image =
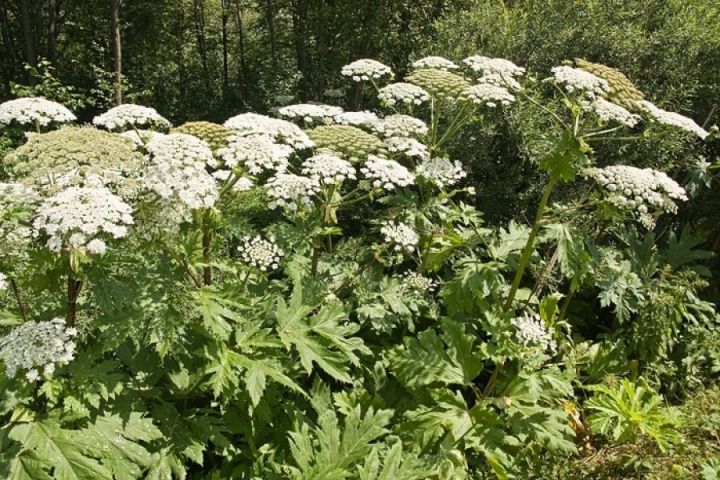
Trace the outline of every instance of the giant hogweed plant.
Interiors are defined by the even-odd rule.
[[[279,118],[244,112],[219,125],[196,121],[169,131],[170,123],[150,108],[123,104],[95,118],[93,127],[56,126],[74,119],[52,102],[24,98],[0,105],[0,121],[6,128],[36,131],[4,159],[0,225],[6,245],[0,256],[4,335],[0,341],[3,427],[0,431],[0,472],[9,479],[154,478],[451,479],[491,472],[500,479],[523,475],[542,455],[573,455],[586,436],[575,387],[628,371],[621,360],[607,362],[609,339],[584,338],[569,309],[575,293],[596,295],[601,311],[613,309],[621,327],[637,317],[650,318],[640,279],[661,269],[623,256],[619,224],[651,230],[662,213],[674,213],[686,192],[665,173],[628,166],[596,167],[592,145],[601,142],[619,147],[642,135],[660,135],[670,127],[704,138],[708,134],[691,120],[643,101],[612,101],[624,91],[615,78],[564,65],[544,79],[505,60],[474,56],[458,64],[436,56],[418,60],[404,82],[390,83],[391,69],[368,58],[346,65],[340,73],[377,97],[377,111],[350,112],[325,104],[288,105],[277,110]],[[446,150],[469,124],[500,124],[520,105],[543,112],[547,120],[539,165],[547,180],[532,221],[490,227],[467,199],[473,188],[461,163],[448,158]],[[662,264],[662,272],[680,274],[699,257],[690,246]],[[570,203],[552,204],[556,188],[571,181],[584,184],[586,193]],[[694,311],[675,307],[678,296],[664,296],[679,325]],[[671,347],[663,336],[652,353],[640,351],[648,363]],[[716,316],[704,305],[705,323]],[[593,425],[607,425],[595,413]]]

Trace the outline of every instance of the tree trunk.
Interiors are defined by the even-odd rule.
[[[55,65],[57,60],[57,47],[58,25],[58,9],[57,0],[48,0],[48,38],[47,57],[51,64]]]
[[[25,60],[30,66],[37,66],[37,59],[35,51],[34,38],[34,29],[30,9],[30,0],[20,0],[20,11],[23,35]],[[29,73],[29,79],[32,84],[34,82]]]
[[[120,25],[119,12],[119,4],[120,0],[110,0],[111,12],[111,26],[113,42],[114,63],[115,77],[115,88],[116,104],[118,105],[122,104],[122,51]]]
[[[247,75],[247,68],[245,46],[245,40],[241,2],[241,0],[235,0],[236,17],[238,32],[238,43],[240,62],[239,80],[241,92],[243,99],[246,97]]]
[[[0,31],[2,32],[5,51],[9,54],[7,59],[8,75],[9,78],[15,78],[16,64],[23,57],[17,58],[16,53],[15,44],[10,27],[6,3],[5,0],[0,0]]]
[[[310,75],[307,56],[306,39],[306,30],[305,32],[307,13],[307,8],[305,0],[293,0],[293,28],[297,67],[301,75],[299,82],[299,94],[301,101],[307,101],[309,94],[309,87]]]
[[[276,74],[278,65],[277,56],[277,42],[275,33],[274,22],[274,18],[275,14],[273,0],[266,0],[265,14],[268,32],[270,41],[271,53],[271,58],[273,74]]]
[[[195,0],[194,4],[195,10],[195,21],[198,49],[203,70],[204,78],[206,85],[208,91],[210,87],[209,67],[207,54],[205,32],[204,0]]]
[[[228,58],[228,36],[227,32],[228,12],[228,4],[229,0],[221,0],[221,19],[223,60],[223,98],[227,95],[229,81]]]

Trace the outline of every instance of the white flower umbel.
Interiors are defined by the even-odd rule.
[[[393,246],[393,250],[397,252],[403,252],[401,251],[411,252],[416,248],[419,242],[419,238],[418,236],[411,226],[401,222],[388,221],[383,224],[380,231],[383,236],[385,241]]]
[[[348,125],[366,129],[372,131],[377,131],[379,126],[381,123],[381,119],[374,113],[367,111],[360,111],[358,112],[344,112],[336,115],[334,119],[335,123],[342,125]]]
[[[151,155],[149,165],[144,179],[144,183],[147,189],[153,192],[159,197],[172,203],[174,212],[173,218],[187,218],[190,210],[212,207],[218,199],[219,194],[215,180],[206,170],[206,165],[216,166],[216,162],[208,145],[195,137],[184,134],[171,134],[159,138],[155,138],[148,144],[147,148]]]
[[[106,243],[102,240],[98,239],[94,239],[87,243],[86,247],[86,251],[91,255],[100,255],[104,254],[107,248]]]
[[[18,371],[26,369],[26,377],[28,381],[33,382],[40,378],[40,371],[47,377],[51,376],[57,364],[61,365],[66,364],[74,358],[76,345],[74,341],[77,331],[73,328],[67,328],[63,319],[57,317],[51,321],[37,322],[31,321],[14,328],[6,335],[0,339],[0,357],[6,366],[6,373],[9,378],[14,378]]]
[[[621,165],[614,165],[602,168],[590,168],[585,170],[585,175],[593,179],[607,192],[609,201],[617,207],[633,211],[638,215],[643,224],[651,228],[653,221],[651,216],[653,212],[662,211],[670,213],[676,213],[678,208],[675,201],[686,201],[688,197],[683,188],[663,172],[657,171],[649,168],[641,169],[636,167]]]
[[[267,193],[271,200],[268,205],[269,208],[282,208],[292,211],[296,211],[299,205],[307,205],[311,204],[311,197],[319,191],[319,184],[317,180],[311,178],[285,173],[279,173],[269,179],[266,185]]]
[[[515,102],[516,98],[504,87],[482,82],[481,84],[473,85],[464,90],[461,95],[461,98],[468,100],[477,105],[493,108],[499,105],[507,106],[511,103]]]
[[[588,98],[593,99],[606,95],[610,90],[610,86],[606,80],[586,71],[568,66],[558,66],[551,69],[556,82],[564,87],[567,92],[573,94],[584,94]]]
[[[371,183],[374,188],[380,188],[391,191],[398,187],[405,187],[413,184],[414,180],[413,176],[407,168],[395,161],[374,155],[370,155],[360,171]]]
[[[233,168],[239,164],[244,165],[250,173],[255,175],[269,171],[284,172],[288,165],[288,160],[293,152],[291,147],[274,143],[269,137],[257,135],[251,136],[234,136],[229,139],[227,146],[219,150],[218,154],[227,168]]]
[[[466,57],[463,61],[470,69],[477,73],[481,74],[478,83],[485,83],[512,89],[518,91],[521,87],[517,79],[525,74],[525,68],[519,66],[508,60],[500,58],[491,58],[478,55]]]
[[[248,266],[264,271],[274,270],[278,268],[284,253],[278,246],[272,238],[266,240],[260,236],[247,236],[242,239],[238,250],[241,260]]]
[[[253,113],[243,113],[227,120],[224,124],[225,127],[235,130],[242,136],[263,135],[270,138],[274,141],[280,143],[290,146],[297,150],[301,150],[314,147],[314,143],[302,129],[291,122]]]
[[[129,226],[133,224],[132,208],[119,197],[106,188],[94,188],[70,187],[46,199],[37,209],[37,215],[33,222],[34,235],[46,234],[48,236],[47,245],[52,251],[58,251],[64,246],[79,248],[94,237],[105,234],[115,238],[121,238],[127,235]]]
[[[602,98],[596,98],[592,103],[586,102],[584,106],[585,110],[594,112],[603,122],[617,122],[625,125],[631,128],[637,125],[641,118],[637,115],[633,114],[623,107]]]
[[[170,122],[159,114],[154,108],[131,104],[123,104],[110,109],[104,113],[97,116],[93,120],[93,124],[99,127],[115,132],[145,128],[154,128],[160,130],[167,130],[172,126]]]
[[[384,141],[387,150],[390,154],[397,155],[404,155],[412,158],[423,159],[429,158],[430,155],[427,146],[413,138],[403,137],[390,137]]]
[[[0,126],[8,126],[14,123],[21,126],[47,126],[53,123],[63,123],[75,121],[76,117],[71,111],[59,103],[40,97],[27,97],[11,100],[0,104]]]
[[[205,141],[201,140],[194,136],[181,133],[171,133],[173,134],[155,136],[147,143],[146,148],[155,163],[201,164],[214,168],[217,167],[217,162],[210,147]]]
[[[455,70],[459,68],[459,66],[453,62],[443,57],[439,56],[428,56],[417,60],[411,63],[412,69],[421,69],[426,68],[444,70],[444,71]]]
[[[704,139],[710,134],[700,126],[692,119],[675,112],[666,111],[656,106],[651,102],[644,100],[636,102],[638,106],[648,113],[652,119],[662,124],[673,126],[694,134],[703,139]]]
[[[431,278],[426,277],[414,271],[407,271],[403,276],[405,281],[405,285],[412,290],[424,293],[432,293],[438,286],[438,282]]]
[[[541,318],[536,314],[530,315],[526,315],[514,318],[511,321],[512,325],[517,329],[515,335],[518,342],[526,346],[537,345],[543,350],[548,350],[554,353],[557,348],[557,344],[552,335],[545,325]]]
[[[298,122],[302,122],[309,126],[319,124],[330,124],[334,122],[334,117],[343,112],[342,108],[335,106],[320,104],[296,104],[286,106],[278,109],[278,113],[281,117]]]
[[[452,161],[446,158],[434,158],[423,161],[416,170],[417,175],[434,184],[441,188],[445,188],[456,184],[467,175],[459,161]]]
[[[393,107],[397,104],[411,105],[420,105],[430,100],[430,96],[427,91],[420,87],[409,83],[401,82],[397,82],[386,86],[380,89],[378,96],[379,100],[385,103],[386,106]]]
[[[305,160],[302,167],[302,174],[314,180],[322,183],[326,185],[340,184],[347,180],[356,180],[356,173],[355,169],[351,163],[331,153],[319,153]]]
[[[428,128],[426,123],[419,119],[408,115],[398,114],[385,117],[380,127],[381,132],[386,138],[393,137],[424,137],[428,132]]]
[[[9,283],[7,279],[7,277],[4,273],[0,272],[0,292],[8,289]]]
[[[358,82],[367,81],[371,79],[377,80],[387,76],[392,76],[392,72],[391,68],[375,60],[369,59],[360,59],[342,67],[341,72],[342,76],[350,77],[353,81]]]

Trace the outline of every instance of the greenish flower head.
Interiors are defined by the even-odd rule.
[[[195,122],[188,122],[172,129],[170,133],[182,133],[194,136],[204,141],[209,144],[214,153],[223,148],[227,147],[229,138],[234,133],[231,129],[215,123],[204,121],[197,121]]]
[[[51,195],[59,190],[69,186],[95,187],[106,186],[121,196],[126,198],[134,196],[139,186],[137,180],[144,168],[143,156],[135,150],[132,141],[117,134],[87,127],[65,127],[58,130],[41,134],[29,134],[27,143],[6,155],[4,160],[5,164],[18,180],[30,186],[39,187],[38,191]]]
[[[607,81],[610,87],[610,91],[607,95],[607,98],[614,103],[622,106],[631,111],[639,111],[636,102],[644,99],[644,94],[634,86],[634,84],[621,72],[605,65],[589,62],[583,59],[575,59],[574,63],[577,68],[593,74]]]
[[[372,154],[385,154],[386,150],[381,139],[356,127],[345,125],[330,125],[328,126],[320,126],[308,132],[310,137],[316,144],[319,149],[329,149],[354,162],[362,161]]]
[[[466,89],[470,86],[470,83],[463,77],[450,72],[436,69],[421,69],[414,72],[406,78],[406,81],[421,87],[434,96],[455,99]]]

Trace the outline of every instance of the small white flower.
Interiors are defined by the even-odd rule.
[[[129,226],[133,224],[132,208],[120,198],[105,188],[92,188],[70,187],[46,199],[37,209],[37,215],[33,222],[33,227],[35,235],[45,234],[49,237],[47,245],[52,251],[58,251],[64,243],[76,248],[84,244],[87,239],[104,233],[114,238],[120,238],[127,235]]]
[[[424,137],[428,132],[428,127],[426,123],[419,119],[408,115],[396,114],[384,118],[380,126],[380,131],[386,138],[391,137]]]
[[[368,111],[361,111],[357,112],[344,112],[337,115],[334,118],[335,123],[342,125],[349,125],[373,131],[377,131],[382,121],[376,114]]]
[[[241,239],[241,244],[238,248],[241,260],[250,267],[256,268],[262,271],[274,270],[278,268],[280,260],[284,256],[284,252],[277,245],[273,239],[264,239],[259,236],[247,236]]]
[[[408,252],[412,252],[419,243],[419,238],[416,232],[409,225],[400,222],[388,221],[382,226],[380,231],[387,243],[393,244],[393,250],[397,252],[407,251]]]
[[[72,112],[62,105],[56,102],[51,101],[41,97],[26,97],[12,100],[0,104],[0,126],[7,126],[13,123],[24,126],[33,125],[46,126],[52,123],[63,123],[75,121],[76,117]]]
[[[422,58],[415,61],[411,64],[413,69],[422,69],[426,68],[443,70],[445,71],[458,69],[460,67],[453,62],[443,57],[437,56],[428,56]]]
[[[8,289],[9,281],[8,283],[7,277],[4,273],[0,272],[0,291],[3,291]]]
[[[41,377],[37,369],[42,367],[47,376],[54,372],[56,364],[66,364],[74,358],[75,344],[71,339],[75,334],[66,329],[64,319],[56,318],[51,321],[37,322],[31,321],[14,328],[6,335],[0,339],[0,359],[6,364],[6,372],[9,378],[13,378],[19,370],[26,370],[26,379],[31,382],[37,381]]]
[[[651,102],[644,100],[636,102],[638,106],[647,112],[653,119],[659,123],[676,127],[696,135],[702,139],[705,139],[709,134],[709,132],[700,127],[695,121],[687,117],[677,113],[664,110],[656,106]]]
[[[88,253],[92,255],[100,255],[104,254],[107,248],[106,243],[102,240],[98,239],[94,239],[87,243],[86,248]]]
[[[110,109],[104,113],[97,116],[93,119],[93,124],[111,131],[124,131],[133,129],[148,128],[153,127],[162,130],[168,130],[171,126],[170,122],[159,114],[154,108],[131,104],[123,104]]]
[[[581,93],[591,99],[604,96],[610,91],[610,87],[607,81],[593,74],[583,70],[567,66],[558,66],[551,69],[555,80],[559,84],[564,86],[565,90],[569,93]]]
[[[342,67],[341,72],[342,76],[350,77],[353,81],[358,82],[367,81],[371,79],[376,80],[386,76],[392,76],[392,70],[387,66],[375,60],[369,59],[360,59]]]
[[[464,90],[461,95],[461,98],[468,100],[478,105],[482,105],[493,108],[499,105],[506,106],[516,101],[515,96],[510,93],[506,88],[486,83],[481,84],[473,85]]]
[[[433,183],[441,188],[445,188],[454,185],[467,175],[459,161],[452,161],[446,158],[434,158],[423,161],[416,170],[417,175]]]
[[[318,180],[293,174],[279,173],[269,179],[266,185],[267,193],[271,200],[268,205],[269,208],[284,208],[291,211],[296,211],[299,205],[307,205],[311,204],[311,197],[320,190]]]
[[[303,175],[327,185],[336,184],[340,184],[349,179],[353,180],[357,178],[355,169],[351,163],[331,153],[319,153],[307,159],[303,164],[302,169]]]
[[[414,105],[420,105],[430,100],[430,96],[427,91],[420,87],[409,83],[399,82],[385,86],[379,90],[378,99],[391,108],[397,104]]]
[[[212,207],[220,196],[215,180],[206,170],[206,166],[215,167],[217,163],[207,143],[189,135],[183,134],[171,134],[153,138],[147,145],[147,149],[150,155],[150,164],[143,180],[146,187],[160,198],[169,202],[174,212],[173,217],[179,220],[188,218],[191,210]],[[166,204],[163,208],[170,206]]]
[[[229,139],[228,145],[217,152],[226,167],[233,168],[239,164],[244,165],[251,174],[257,175],[269,171],[285,172],[288,164],[288,160],[293,152],[291,147],[274,143],[269,137],[257,135],[251,136],[234,136]]]
[[[370,155],[360,171],[371,183],[374,188],[382,188],[389,191],[393,190],[397,187],[405,187],[413,184],[414,180],[413,176],[407,168],[395,161],[373,155]]]
[[[343,109],[339,107],[322,104],[296,104],[283,107],[277,110],[280,116],[294,121],[303,122],[308,125],[323,124],[332,124],[335,116],[342,113]]]
[[[404,275],[405,285],[413,290],[424,293],[431,293],[438,287],[438,283],[436,280],[424,276],[419,273],[412,271],[407,271]]]
[[[632,113],[623,107],[608,101],[602,98],[597,98],[591,103],[586,103],[584,106],[585,110],[592,111],[604,122],[609,122],[614,121],[625,125],[631,128],[635,126],[640,121],[640,117]]]
[[[617,207],[635,212],[642,223],[651,228],[654,222],[652,216],[648,214],[652,211],[662,211],[670,213],[676,213],[678,208],[675,201],[686,201],[688,197],[684,189],[663,172],[657,171],[649,168],[641,169],[636,167],[621,165],[614,165],[602,168],[590,168],[585,170],[585,175],[595,180],[608,194],[608,201]]]
[[[544,350],[555,352],[557,348],[557,344],[541,319],[538,314],[533,314],[515,318],[511,320],[512,325],[516,327],[516,339],[522,344],[527,346],[534,344],[539,346]]]
[[[398,154],[405,155],[412,158],[424,159],[429,158],[430,155],[427,146],[413,138],[401,137],[391,137],[385,140],[385,146],[388,152],[392,154]]]
[[[463,61],[473,71],[481,74],[478,83],[490,84],[519,91],[521,87],[517,79],[525,74],[525,69],[508,60],[500,58],[491,58],[478,55],[466,57]]]
[[[224,124],[225,127],[235,130],[242,136],[262,135],[268,137],[275,142],[287,145],[297,150],[301,150],[314,147],[314,143],[302,129],[291,122],[253,113],[244,113],[233,117],[227,120]]]

